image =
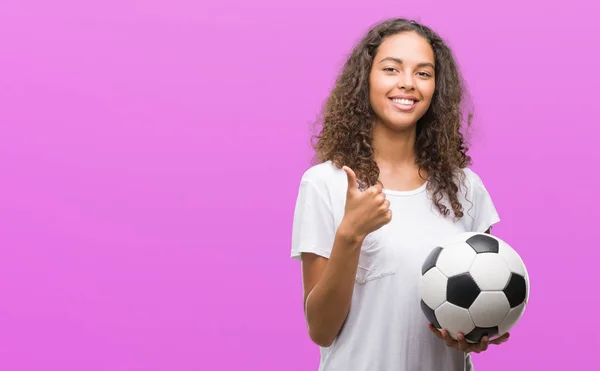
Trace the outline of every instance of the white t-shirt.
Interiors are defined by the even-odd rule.
[[[459,199],[463,205],[464,215],[458,222],[453,222],[453,214],[447,217],[441,215],[426,192],[427,183],[412,191],[384,190],[392,211],[392,219],[390,223],[367,236],[362,246],[349,313],[341,332],[329,348],[321,348],[320,371],[453,371],[473,370],[469,354],[448,347],[427,328],[428,323],[420,307],[419,287],[423,261],[439,241],[456,233],[468,231],[483,232],[500,220],[489,194],[479,176],[467,167],[465,187],[460,187]],[[293,221],[291,257],[299,261],[301,253],[308,252],[329,258],[336,232],[344,214],[347,180],[346,173],[328,161],[311,167],[302,175]]]

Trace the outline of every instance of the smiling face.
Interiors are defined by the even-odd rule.
[[[369,78],[370,84],[370,102],[376,116],[377,124],[382,124],[394,131],[402,131],[414,127],[416,123],[427,111],[431,103],[435,88],[435,59],[433,50],[426,39],[414,32],[409,31],[387,37],[380,45],[374,59]]]

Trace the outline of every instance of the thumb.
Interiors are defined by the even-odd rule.
[[[348,192],[358,191],[358,186],[355,173],[347,166],[343,166],[342,170],[343,169],[346,173],[348,182]]]

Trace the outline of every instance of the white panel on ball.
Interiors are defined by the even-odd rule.
[[[461,332],[465,335],[472,331],[475,327],[475,326],[468,310],[459,307],[448,302],[445,302],[435,310],[435,315],[442,329],[446,329],[452,338],[456,339],[459,332]]]
[[[506,286],[510,277],[510,271],[505,261],[499,254],[489,253],[477,254],[474,260],[470,270],[471,275],[479,287],[482,291],[502,291]]]
[[[459,242],[444,248],[441,252],[437,260],[436,266],[447,278],[462,273],[468,272],[472,262],[475,258],[476,254],[472,247],[463,242]]]
[[[510,331],[512,328],[519,320],[523,314],[526,307],[526,302],[525,302],[516,307],[511,309],[505,319],[501,323],[498,327],[499,332],[499,336],[500,336]]]
[[[435,309],[441,305],[446,299],[447,279],[436,267],[432,268],[423,275],[421,282],[421,298],[431,309]]]
[[[498,254],[503,258],[508,267],[510,271],[518,274],[525,277],[526,275],[526,271],[525,266],[521,258],[516,251],[503,241],[500,241],[499,246],[499,250]]]
[[[510,310],[510,305],[504,293],[500,291],[495,292],[481,292],[469,309],[472,319],[477,327],[494,327],[499,325],[507,316]]]

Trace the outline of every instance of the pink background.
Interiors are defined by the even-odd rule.
[[[308,167],[310,126],[348,51],[371,23],[396,15],[419,19],[440,32],[452,44],[467,80],[477,109],[473,143],[474,169],[482,176],[503,218],[495,232],[521,252],[531,274],[531,303],[508,343],[475,356],[477,370],[594,369],[598,359],[597,323],[600,249],[596,235],[600,218],[598,128],[600,5],[596,0],[485,2],[481,1],[359,2],[310,0],[303,2],[225,0],[212,3],[183,0],[28,1],[3,0],[0,8],[0,370],[35,371],[317,370],[318,350],[307,338],[302,315],[300,265],[289,258],[292,215],[300,174]]]

